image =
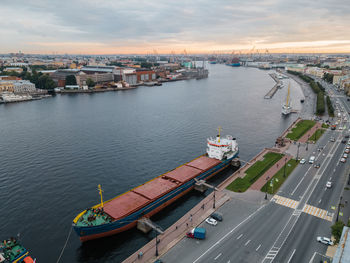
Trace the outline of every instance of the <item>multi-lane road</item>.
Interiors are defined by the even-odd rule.
[[[311,163],[299,164],[274,197],[268,202],[238,224],[217,226],[215,237],[205,242],[205,248],[194,250],[190,243],[196,240],[186,240],[187,245],[177,249],[177,254],[181,253],[182,262],[284,262],[319,262],[320,256],[326,254],[327,246],[316,241],[317,236],[331,237],[331,231],[330,226],[335,222],[340,197],[347,179],[347,171],[348,163],[341,163],[340,159],[343,155],[346,144],[341,142],[348,130],[328,131],[320,138],[316,145],[308,146],[308,152],[305,145],[301,146],[301,156],[307,160],[312,155],[316,156],[316,163],[321,165],[316,169]],[[350,107],[344,97],[334,92],[334,99],[339,101],[339,106],[342,110],[342,127],[347,124],[343,115],[349,120]],[[164,256],[164,262],[172,262],[175,258],[170,254]],[[326,187],[327,182],[333,183],[331,188]],[[201,241],[197,241],[197,247],[201,246]],[[335,138],[334,142],[330,141],[331,136]],[[225,206],[222,210],[225,214]]]

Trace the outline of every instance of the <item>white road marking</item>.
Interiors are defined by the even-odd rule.
[[[259,245],[256,249],[257,252],[261,246],[261,244],[259,244]]]
[[[214,260],[216,260],[223,254],[221,253],[215,257]]]
[[[296,250],[297,249],[294,249],[291,256],[288,261],[287,263],[289,263],[292,259]]]
[[[264,205],[263,205],[254,212],[247,217],[246,219],[241,222],[236,226],[232,229],[225,235],[214,244],[210,247],[200,256],[195,260],[192,262],[195,263],[199,260],[211,250],[216,246],[219,244],[228,236],[239,227],[247,221],[257,213],[263,208],[266,206]]]
[[[237,240],[241,238],[243,235],[242,233],[241,235],[237,237]]]
[[[248,240],[245,244],[246,247],[250,242],[252,240]]]
[[[320,198],[319,203],[321,203],[322,199],[321,200]]]
[[[302,178],[299,182],[297,186],[295,188],[291,194],[292,195],[293,195],[299,186],[302,182],[303,180],[306,176],[309,171],[312,167],[311,165],[308,170],[306,172]]]

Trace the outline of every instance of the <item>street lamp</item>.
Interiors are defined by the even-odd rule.
[[[298,162],[299,154],[300,141],[298,144],[297,151],[296,162]]]
[[[267,183],[269,179],[269,177],[266,178],[265,191],[265,200],[267,200],[267,187],[268,187]]]
[[[285,157],[285,161],[284,170],[284,177],[286,177],[286,165],[287,157]]]
[[[215,188],[214,186],[213,200],[213,209],[215,209]]]
[[[156,231],[156,251],[155,255],[157,258],[159,254],[158,251],[158,237],[157,239],[158,235],[158,231]]]
[[[314,138],[315,144],[316,142],[316,135],[318,130],[316,130],[314,134],[315,135]]]
[[[338,222],[340,209],[342,197],[341,195],[340,200],[338,206],[338,208],[336,222]]]

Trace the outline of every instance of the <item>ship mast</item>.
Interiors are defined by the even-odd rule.
[[[219,135],[218,133],[218,141],[220,144],[220,137],[222,128],[220,125],[218,128]]]
[[[288,92],[286,100],[286,106],[289,106],[290,100],[290,81],[288,87]]]
[[[101,207],[103,210],[103,197],[102,192],[103,192],[100,183],[98,186],[99,194],[101,198]]]

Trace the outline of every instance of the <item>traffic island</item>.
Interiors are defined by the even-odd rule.
[[[320,137],[324,134],[325,130],[326,129],[318,129],[314,132],[315,133],[311,135],[308,141],[310,143],[316,143]]]
[[[264,155],[262,160],[257,161],[250,167],[245,171],[245,176],[236,178],[233,182],[226,187],[227,190],[230,190],[236,192],[244,192],[253,184],[267,171],[276,163],[283,157],[283,154],[274,152],[269,152]]]

